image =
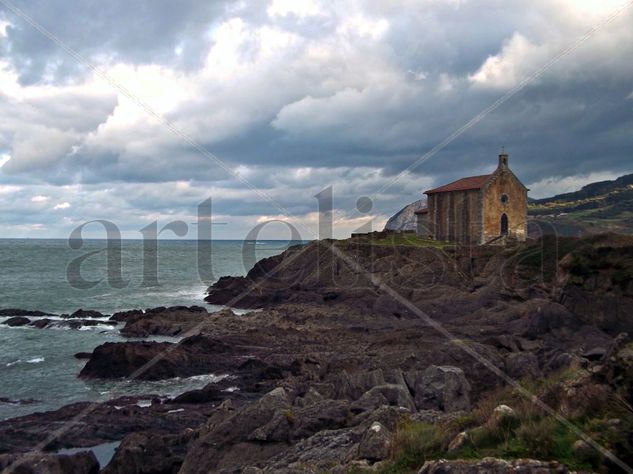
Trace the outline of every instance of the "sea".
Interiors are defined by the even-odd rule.
[[[223,308],[206,304],[203,300],[207,288],[220,277],[245,275],[257,260],[279,254],[289,246],[300,242],[276,241],[221,241],[161,240],[150,242],[139,240],[108,241],[95,239],[76,242],[60,239],[0,239],[0,309],[13,308],[43,311],[60,315],[82,309],[96,310],[108,315],[118,311],[163,306],[190,305],[205,306],[210,311]],[[11,327],[0,325],[0,420],[53,409],[78,401],[103,401],[125,395],[145,395],[174,396],[218,380],[228,374],[210,374],[182,379],[178,378],[155,382],[121,380],[113,381],[87,381],[76,378],[86,361],[74,358],[77,352],[89,352],[102,343],[132,340],[119,335],[119,327],[100,325],[77,329],[39,329],[27,327]],[[177,338],[155,337],[151,340],[176,342]],[[0,323],[8,318],[0,316]]]

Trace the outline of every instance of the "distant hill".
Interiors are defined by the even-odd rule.
[[[530,200],[528,211],[533,221],[554,225],[557,232],[564,235],[582,235],[593,234],[608,231],[627,234],[633,234],[633,173],[611,181],[603,181],[589,184],[583,187],[578,191],[557,195],[549,198],[534,200]]]
[[[541,230],[548,233],[555,232],[560,235],[571,235],[575,236],[588,235],[610,231],[625,234],[633,234],[633,174],[628,174],[611,181],[602,181],[589,184],[574,192],[565,193],[542,199],[529,199],[528,211],[531,225],[531,233],[537,231],[536,226],[540,225]],[[419,200],[406,206],[388,220],[384,230],[415,230],[415,211],[425,206],[425,201]]]
[[[582,200],[589,200],[593,198],[599,198],[614,193],[618,193],[633,189],[633,174],[629,174],[620,177],[615,180],[602,181],[589,184],[583,187],[578,191],[557,195],[549,198],[534,200],[531,203],[538,204],[546,204],[555,202],[560,203],[570,203]]]
[[[416,219],[415,212],[420,209],[426,207],[426,200],[418,200],[404,207],[389,219],[386,224],[384,230],[397,230],[401,231],[406,230],[416,230]]]

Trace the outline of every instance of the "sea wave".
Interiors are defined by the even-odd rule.
[[[147,395],[148,393],[166,397],[174,397],[191,390],[200,389],[211,383],[216,383],[228,377],[227,375],[203,374],[189,377],[177,377],[156,381],[123,380],[111,381],[92,381],[86,382],[96,391],[100,394],[103,399],[113,399],[121,396],[132,395]]]
[[[18,359],[14,361],[6,363],[5,365],[6,367],[10,367],[15,365],[24,363],[29,364],[37,364],[45,361],[45,357],[37,356],[39,357],[35,357],[28,359]]]

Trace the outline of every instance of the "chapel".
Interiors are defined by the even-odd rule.
[[[503,149],[498,158],[498,166],[494,172],[486,175],[466,177],[445,185],[426,191],[427,199],[427,207],[416,212],[417,230],[418,235],[444,241],[481,245],[496,243],[504,243],[510,240],[525,241],[527,236],[527,194],[528,190],[511,170],[509,166],[509,156]]]

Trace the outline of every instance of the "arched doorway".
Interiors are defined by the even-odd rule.
[[[507,214],[503,213],[501,217],[501,235],[508,235],[509,226]]]

